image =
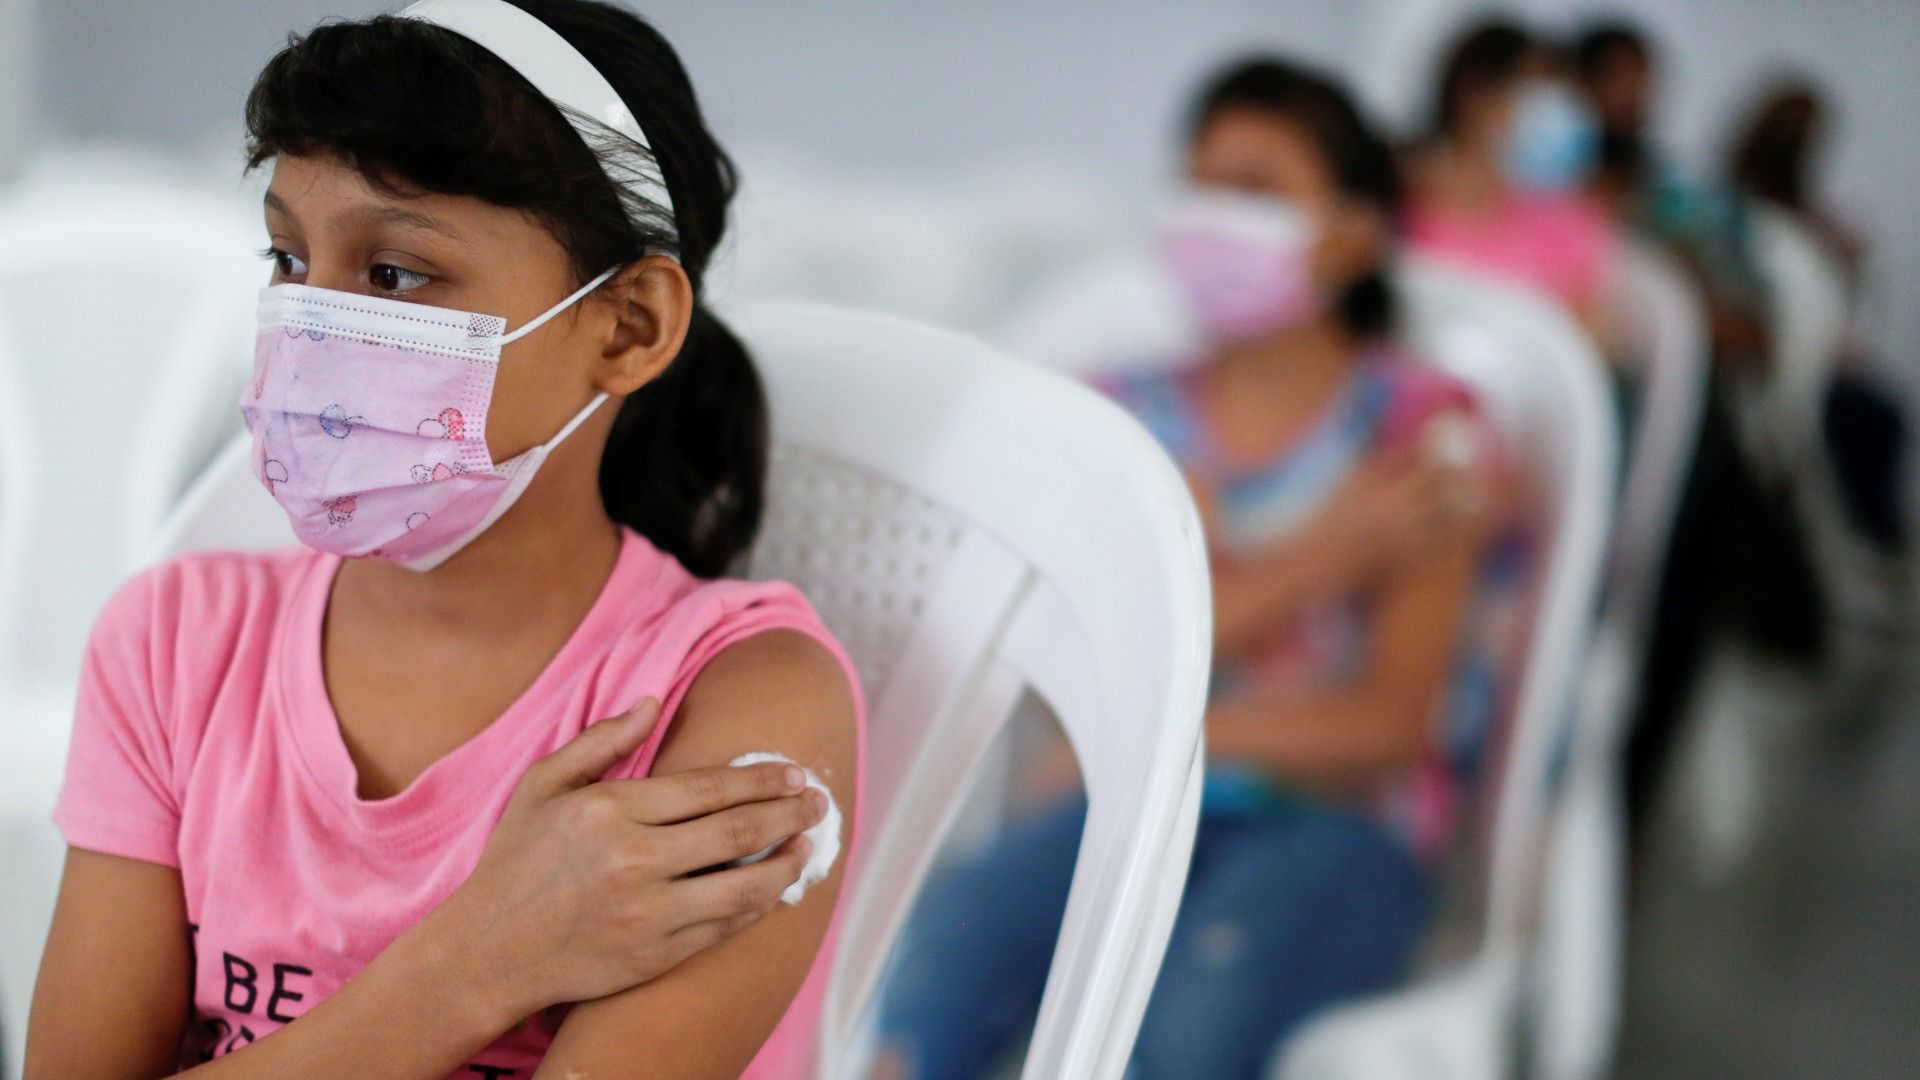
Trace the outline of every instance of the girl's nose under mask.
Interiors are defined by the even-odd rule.
[[[1160,260],[1195,321],[1198,332],[1209,342],[1245,341],[1305,324],[1325,310],[1325,297],[1312,278],[1311,257],[1318,232],[1306,216],[1291,205],[1272,198],[1228,192],[1194,192],[1171,211],[1156,236]]]
[[[573,305],[616,272],[610,270],[509,335],[503,318],[299,285],[276,285],[263,290],[259,303],[254,378],[241,394],[241,413],[252,438],[255,473],[288,515],[297,537],[309,547],[339,555],[380,557],[423,571],[437,566],[491,526],[520,497],[549,453],[608,398],[599,393],[550,440],[504,462],[492,462],[484,435],[501,349]]]

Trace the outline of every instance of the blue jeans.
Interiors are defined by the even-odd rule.
[[[1426,920],[1430,892],[1425,876],[1402,844],[1373,822],[1318,805],[1297,804],[1274,810],[1203,810],[1185,898],[1143,1023],[1130,1074],[1142,1080],[1203,1077],[1214,1080],[1258,1077],[1276,1044],[1323,1006],[1392,986],[1403,977]],[[934,877],[914,911],[880,1005],[881,1046],[902,1058],[914,1080],[973,1080],[987,1075],[1026,1030],[1038,1006],[1063,912],[1086,807],[1078,797],[1056,809],[1011,824],[991,850]]]

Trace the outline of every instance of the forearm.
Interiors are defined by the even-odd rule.
[[[1212,705],[1207,715],[1208,753],[1212,759],[1245,761],[1306,787],[1338,791],[1370,786],[1417,763],[1428,748],[1433,712],[1448,684],[1479,540],[1463,533],[1444,550],[1435,550],[1419,569],[1388,586],[1374,601],[1374,623],[1366,642],[1367,662],[1350,680],[1317,689],[1262,695],[1256,687],[1244,697]]]
[[[1216,704],[1209,709],[1206,724],[1209,760],[1244,762],[1313,790],[1343,791],[1365,786],[1417,763],[1426,747],[1424,710],[1403,696],[1360,687],[1278,699],[1257,697]]]
[[[501,981],[474,963],[471,936],[460,932],[443,909],[405,933],[338,991],[287,1026],[251,1044],[182,1074],[200,1080],[244,1080],[248,1078],[332,1078],[348,1076],[378,1080],[437,1080],[456,1070],[467,1058],[517,1022],[517,1005],[499,989]]]
[[[1213,581],[1214,603],[1214,649],[1221,658],[1234,658],[1255,647],[1278,625],[1286,624],[1327,599],[1350,591],[1358,574],[1359,555],[1353,548],[1330,542],[1318,532],[1310,532],[1249,560],[1215,561]]]

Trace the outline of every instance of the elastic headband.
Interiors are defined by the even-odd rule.
[[[643,231],[674,230],[673,203],[646,136],[627,104],[594,65],[564,38],[534,16],[502,0],[418,0],[401,12],[399,16],[430,23],[469,39],[518,72],[561,111],[581,137],[619,193],[630,220]],[[601,125],[624,138],[609,140]]]

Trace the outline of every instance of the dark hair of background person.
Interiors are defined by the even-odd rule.
[[[1188,124],[1189,137],[1196,137],[1216,114],[1228,108],[1246,108],[1268,112],[1292,122],[1305,131],[1324,156],[1342,193],[1373,206],[1397,231],[1401,207],[1401,186],[1392,151],[1362,116],[1347,93],[1333,80],[1277,59],[1257,58],[1236,63],[1212,77],[1199,94]],[[1391,331],[1395,314],[1394,295],[1381,267],[1349,285],[1336,306],[1347,329],[1360,336],[1377,336]]]
[[[1439,138],[1457,134],[1467,99],[1473,95],[1500,88],[1520,78],[1537,47],[1535,39],[1518,24],[1496,19],[1477,23],[1464,30],[1446,54],[1440,68],[1431,121],[1430,137]]]
[[[1592,79],[1619,55],[1631,56],[1644,64],[1651,64],[1654,57],[1650,40],[1637,26],[1624,20],[1611,19],[1589,24],[1579,35],[1573,46],[1573,54],[1578,74],[1584,79]]]
[[[1651,40],[1637,26],[1623,19],[1609,19],[1589,24],[1579,35],[1571,50],[1577,75],[1584,84],[1593,85],[1606,76],[1610,67],[1624,58],[1635,60],[1644,67],[1651,67],[1655,57]],[[1598,160],[1599,170],[1628,182],[1637,180],[1646,167],[1647,149],[1644,132],[1637,130],[1619,130],[1606,124],[1603,115]]]
[[[744,346],[701,302],[704,269],[722,236],[736,184],[733,164],[707,128],[688,75],[671,46],[655,29],[626,11],[591,0],[512,0],[578,49],[618,92],[644,130],[674,205],[670,227],[660,206],[636,225],[594,154],[559,110],[513,69],[474,42],[425,22],[391,16],[323,25],[291,39],[261,72],[245,104],[249,168],[281,155],[336,155],[378,187],[468,196],[529,213],[553,233],[568,253],[579,281],[660,250],[674,250],[694,287],[696,306],[686,343],[668,370],[622,403],[601,462],[600,488],[608,513],[701,576],[719,576],[751,543],[761,519],[768,450],[767,409],[759,377]]]
[[[1827,110],[1817,90],[1802,80],[1781,81],[1762,97],[1733,147],[1729,169],[1736,188],[1799,212],[1810,209],[1812,158]]]

